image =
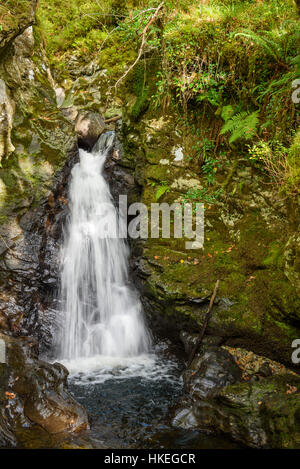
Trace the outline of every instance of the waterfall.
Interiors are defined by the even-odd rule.
[[[143,318],[141,304],[137,293],[130,284],[128,273],[128,261],[129,251],[125,240],[116,237],[116,226],[124,221],[119,221],[118,212],[115,206],[107,183],[102,173],[106,157],[114,142],[114,132],[109,132],[100,137],[92,152],[88,152],[80,149],[80,160],[72,169],[69,193],[69,202],[70,214],[61,255],[62,262],[61,283],[61,309],[63,326],[60,340],[60,358],[68,360],[86,357],[102,356],[113,357],[133,357],[148,351],[150,340]]]

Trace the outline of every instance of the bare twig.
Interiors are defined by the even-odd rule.
[[[142,55],[144,48],[146,44],[146,34],[148,30],[151,25],[156,19],[158,15],[164,4],[164,2],[162,2],[156,9],[149,21],[143,30],[142,35],[142,40],[138,54],[138,55],[135,61],[127,70],[118,80],[114,86],[116,90],[121,81],[127,76],[129,72],[133,69],[140,59]]]
[[[194,347],[191,353],[187,366],[188,367],[190,366],[204,335],[207,326],[211,315],[213,304],[215,300],[217,292],[219,285],[219,280],[217,280],[209,305],[208,311],[207,311],[201,331]]]
[[[115,31],[119,29],[120,25],[118,25],[109,32],[101,44],[99,49],[98,52],[102,52],[100,51],[102,50],[104,45],[108,39]],[[129,18],[130,23],[131,22],[134,21],[137,17],[142,15],[143,14],[153,10],[155,10],[155,8],[150,8],[145,10],[144,10],[141,12],[140,12],[131,18]]]
[[[104,120],[104,123],[107,124],[114,122],[116,122],[120,119],[121,119],[122,116],[120,115],[116,116],[115,116],[108,119]]]

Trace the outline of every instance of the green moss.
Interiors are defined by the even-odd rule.
[[[266,257],[263,261],[263,265],[267,267],[279,268],[281,269],[283,268],[284,260],[283,256],[284,248],[283,244],[278,242],[279,241],[275,241],[271,243],[269,247],[269,251]]]
[[[131,116],[133,120],[137,120],[147,109],[149,105],[148,99],[149,95],[149,89],[148,87],[144,87],[141,91],[136,100],[131,110]]]
[[[294,192],[298,193],[300,182],[300,131],[298,130],[295,136],[292,144],[288,152],[287,159],[289,166],[289,171],[287,177],[286,183],[288,192]]]
[[[248,429],[251,425],[255,426],[257,435],[261,434],[261,440],[262,442],[265,434],[267,438],[266,445],[272,448],[298,448],[300,444],[300,401],[298,391],[300,387],[299,377],[292,376],[291,374],[285,374],[263,379],[252,383],[240,383],[223,388],[216,402],[222,402],[222,412],[229,413],[232,426],[235,428],[235,435],[239,434],[239,438],[248,438]],[[294,393],[289,393],[290,388],[294,388]],[[249,435],[249,443],[251,440],[251,435]]]
[[[13,38],[20,32],[21,32],[28,26],[34,22],[34,12],[35,0],[28,0],[24,1],[20,0],[17,1],[13,0],[7,0],[0,5],[0,49],[5,46],[6,43]]]

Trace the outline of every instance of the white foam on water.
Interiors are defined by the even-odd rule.
[[[178,366],[176,362],[170,359],[162,358],[155,353],[148,353],[133,357],[124,357],[97,355],[90,357],[86,357],[73,360],[62,360],[60,361],[68,370],[70,374],[70,379],[80,385],[86,385],[103,383],[110,379],[119,379],[142,378],[148,380],[178,380],[174,373]]]

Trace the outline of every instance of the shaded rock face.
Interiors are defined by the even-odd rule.
[[[204,338],[200,348],[200,353],[196,356],[191,365],[184,373],[184,382],[186,395],[176,410],[172,425],[184,428],[195,428],[209,432],[224,434],[246,446],[257,448],[300,448],[300,421],[299,417],[300,401],[300,377],[287,372],[281,375],[272,375],[271,370],[260,369],[255,377],[249,381],[242,381],[242,372],[236,363],[232,355],[222,348],[208,344],[219,339],[211,336]],[[195,337],[186,333],[182,333],[183,340],[188,346],[188,354]]]
[[[86,412],[73,398],[68,392],[66,383],[68,372],[63,366],[57,363],[51,365],[38,359],[37,344],[33,339],[25,338],[12,338],[0,333],[0,340],[5,352],[5,362],[0,364],[0,446],[16,446],[18,442],[18,436],[28,429],[38,425],[49,433],[73,432],[88,428],[88,418]]]
[[[55,321],[55,301],[59,284],[59,251],[63,225],[68,212],[66,193],[70,171],[78,155],[77,140],[73,124],[65,118],[57,106],[55,93],[47,72],[48,67],[39,37],[33,28],[34,14],[29,14],[21,29],[16,21],[10,23],[16,28],[1,51],[0,68],[0,113],[4,115],[4,119],[0,120],[0,151],[2,158],[0,176],[0,328],[10,335],[34,335],[39,341],[40,350],[44,350],[51,342],[51,326]],[[21,2],[24,8],[19,12],[23,19],[28,13],[27,8],[37,2]],[[15,11],[17,20],[19,11]]]
[[[63,229],[68,213],[68,203],[67,198],[68,182],[71,169],[78,157],[78,153],[76,149],[69,154],[69,160],[63,169],[55,175],[57,182],[52,191],[39,207],[30,209],[19,219],[17,227],[18,235],[10,244],[9,249],[4,249],[0,263],[1,267],[0,284],[0,327],[8,333],[16,336],[21,335],[33,335],[38,339],[40,351],[46,351],[52,343],[52,337],[55,332],[55,328],[58,305],[56,303],[58,295],[60,270],[59,256],[63,235]]]
[[[197,342],[199,335],[200,334],[193,334],[186,331],[180,331],[180,339],[184,346],[184,350],[187,357],[189,357],[193,349]],[[200,351],[205,350],[206,350],[207,346],[216,346],[220,345],[223,341],[223,338],[220,336],[216,336],[204,335],[204,336],[199,347]]]
[[[195,357],[189,369],[184,374],[184,381],[185,391],[194,399],[203,399],[215,396],[221,388],[230,384],[240,381],[242,375],[241,371],[235,362],[233,358],[227,351],[217,347],[209,346],[203,354]]]
[[[99,114],[92,112],[86,112],[82,111],[78,113],[75,122],[75,130],[78,136],[78,142],[79,146],[88,150],[91,150],[97,141],[100,136],[105,130],[105,124],[102,118]]]
[[[216,280],[220,278],[220,286],[207,332],[212,335],[222,336],[225,344],[246,348],[291,366],[291,342],[300,335],[300,298],[297,286],[299,274],[297,226],[300,220],[298,210],[291,225],[289,208],[281,198],[265,184],[261,174],[255,173],[242,162],[226,187],[216,200],[206,204],[205,219],[205,242],[203,251],[198,249],[186,251],[184,239],[151,239],[131,241],[132,249],[131,264],[136,283],[142,293],[142,301],[152,328],[159,334],[179,343],[179,334],[182,329],[195,333],[201,328]],[[188,135],[169,115],[153,117],[153,113],[147,113],[134,122],[130,117],[130,108],[123,112],[121,139],[124,150],[121,164],[127,168],[139,189],[136,194],[149,210],[151,203],[156,202],[156,194],[162,183],[167,189],[159,199],[159,203],[183,202],[190,191],[200,191],[207,186],[206,176],[197,162],[191,159],[195,137],[192,132]],[[228,176],[230,155],[219,158],[220,166],[216,173],[216,178],[220,188]],[[192,122],[200,126],[204,133],[215,125],[215,116],[207,116],[207,122]],[[202,196],[192,194],[193,200],[199,202]],[[239,187],[243,180],[243,189]]]

